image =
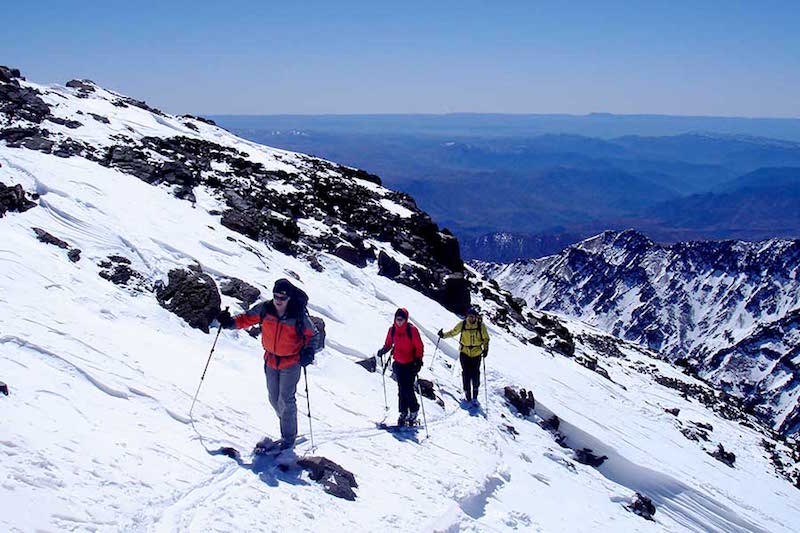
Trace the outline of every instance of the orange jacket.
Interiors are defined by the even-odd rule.
[[[396,362],[402,364],[410,363],[416,359],[422,360],[423,356],[424,348],[418,329],[413,325],[407,322],[402,327],[396,328],[394,324],[389,328],[384,345],[384,353],[394,346],[393,355]]]
[[[271,300],[256,305],[245,313],[234,317],[235,328],[240,329],[249,327],[261,323],[261,337],[262,345],[265,351],[264,358],[267,365],[276,370],[284,369],[298,363],[300,349],[307,345],[316,351],[317,333],[316,329],[306,313],[303,319],[303,334],[299,336],[296,327],[297,319],[287,317],[279,318]]]

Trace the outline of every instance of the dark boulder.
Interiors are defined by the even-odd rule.
[[[9,69],[5,67],[0,67],[0,112],[6,115],[11,119],[21,119],[38,124],[50,115],[50,107],[41,99],[37,90],[29,87],[23,87],[19,84],[18,79],[25,79],[17,75],[19,71],[15,69]]]
[[[202,272],[198,266],[190,269],[172,269],[168,275],[168,283],[165,287],[162,281],[156,284],[156,296],[161,306],[184,319],[191,326],[202,330],[207,333],[209,324],[219,313],[221,300],[214,280],[208,275]]]
[[[672,415],[677,417],[679,415],[680,411],[680,409],[678,408],[665,408],[664,411]]]
[[[604,455],[600,456],[595,455],[591,449],[587,448],[583,448],[575,451],[575,460],[580,463],[588,465],[594,467],[599,467],[608,457]]]
[[[367,263],[366,261],[355,247],[349,244],[344,243],[340,243],[333,252],[333,255],[343,260],[360,268],[365,267]]]
[[[549,418],[541,422],[540,425],[544,430],[548,431],[557,432],[560,426],[560,419],[555,415],[553,415]]]
[[[392,279],[396,277],[400,274],[401,270],[399,263],[393,258],[381,250],[378,257],[378,271],[379,275]]]
[[[377,366],[377,362],[375,357],[368,357],[354,362],[369,372],[372,373],[376,372]]]
[[[91,113],[89,113],[90,116],[97,121],[106,124],[110,124],[110,120],[106,117],[102,115]]]
[[[44,230],[40,228],[32,228],[36,235],[38,240],[44,243],[53,245],[63,249],[68,249],[70,248],[69,244],[62,240],[52,235]]]
[[[83,125],[78,121],[66,119],[60,117],[50,116],[46,119],[53,123],[61,125],[71,129],[75,129]]]
[[[84,96],[89,93],[95,92],[95,84],[90,80],[82,80],[74,79],[67,82],[66,85],[67,87],[77,89],[78,93]]]
[[[0,182],[0,219],[8,212],[24,212],[36,206],[36,203],[28,199],[27,195],[20,184],[9,187]]]
[[[231,230],[242,234],[253,240],[259,240],[261,232],[261,223],[257,214],[250,212],[241,212],[237,210],[231,209],[223,213],[220,223]]]
[[[325,492],[334,496],[340,498],[350,501],[355,501],[356,495],[353,489],[358,487],[356,480],[354,475],[336,463],[324,457],[306,457],[298,460],[297,464],[308,472],[311,479],[323,485]]]
[[[101,261],[98,265],[101,269],[98,276],[120,286],[128,286],[141,292],[144,282],[144,278],[141,274],[130,267],[130,260],[122,256],[112,255],[107,260]]]
[[[535,400],[532,391],[526,391],[523,387],[518,394],[512,387],[508,386],[504,388],[504,394],[509,403],[523,416],[528,417],[535,408]]]
[[[9,391],[8,387],[4,382],[0,382],[0,393],[1,393],[7,396],[9,395]]]
[[[442,398],[437,397],[434,391],[434,383],[430,380],[419,378],[417,380],[417,385],[416,389],[419,394],[424,397],[437,402],[440,407],[444,408],[444,402]]]
[[[79,249],[71,249],[68,253],[67,255],[71,262],[78,262],[80,259],[81,254],[81,250]]]
[[[456,314],[464,315],[471,304],[469,282],[460,274],[455,274],[445,278],[443,290],[441,292],[440,303],[447,309]]]
[[[709,455],[722,462],[733,469],[736,458],[735,454],[733,452],[729,452],[725,450],[723,445],[719,443],[717,448],[714,452],[710,452]]]
[[[634,499],[628,508],[632,512],[650,521],[654,521],[653,517],[656,512],[656,509],[650,498],[637,492]]]
[[[253,286],[237,278],[229,278],[222,282],[221,285],[220,290],[223,295],[235,298],[242,302],[244,306],[248,308],[257,301],[261,294],[260,290]]]

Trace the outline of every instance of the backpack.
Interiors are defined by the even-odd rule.
[[[300,288],[293,286],[291,297],[287,311],[287,315],[295,318],[295,329],[298,336],[303,337],[303,345],[307,344],[304,325],[306,316],[308,316],[318,333],[318,342],[316,351],[320,351],[324,348],[325,338],[325,323],[323,319],[319,317],[312,316],[308,313],[307,306],[309,299],[308,295]],[[266,312],[266,305],[261,314],[261,321],[263,322]]]
[[[483,343],[482,324],[482,317],[478,316],[477,323],[477,330],[479,337],[481,343]],[[467,321],[465,318],[462,322],[462,335],[467,329]],[[460,341],[459,337],[459,343],[464,346]]]

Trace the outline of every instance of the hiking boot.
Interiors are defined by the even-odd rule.
[[[400,427],[406,425],[407,417],[406,413],[401,413],[398,418],[397,422],[397,426]]]
[[[417,422],[418,411],[414,411],[409,414],[406,420],[406,423],[409,427],[414,426],[418,423]]]

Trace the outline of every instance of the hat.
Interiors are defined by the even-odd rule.
[[[400,317],[407,320],[409,315],[407,309],[403,308],[398,308],[396,312],[395,313],[395,318]]]
[[[276,281],[273,287],[273,293],[278,294],[289,296],[293,294],[295,288],[286,278],[281,278]]]

